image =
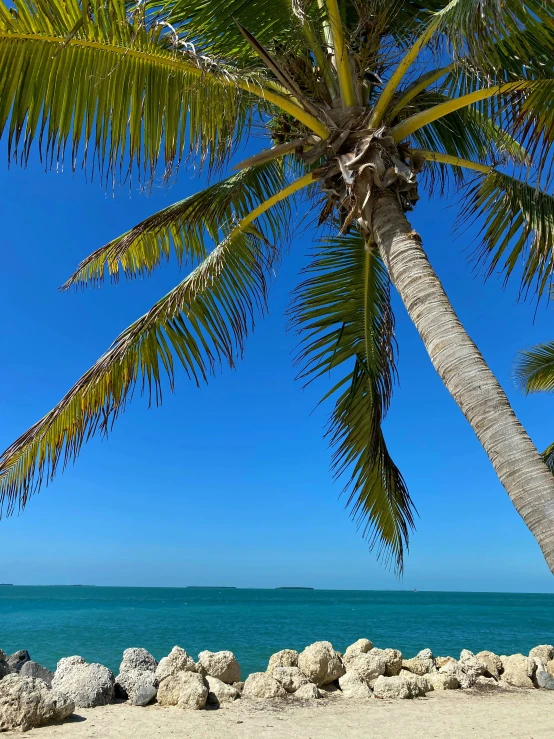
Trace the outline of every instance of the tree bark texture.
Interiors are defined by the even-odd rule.
[[[477,435],[512,502],[539,544],[550,569],[554,574],[554,479],[528,435],[518,420],[503,390],[459,320],[423,249],[419,235],[413,230],[394,193],[385,191],[375,202],[372,215],[373,234],[392,281],[421,337],[433,365],[450,393]]]

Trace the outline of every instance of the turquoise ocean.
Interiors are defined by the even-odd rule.
[[[329,640],[340,652],[359,637],[367,637],[377,646],[399,648],[407,658],[427,646],[437,655],[458,656],[463,647],[475,651],[489,649],[499,654],[526,653],[535,645],[554,642],[554,594],[456,593],[452,592],[285,590],[194,588],[42,587],[0,586],[0,648],[9,653],[26,648],[34,660],[53,670],[61,657],[79,654],[90,662],[100,662],[116,672],[123,650],[128,647],[145,647],[158,659],[167,654],[174,645],[180,645],[196,658],[199,651],[229,649],[235,652],[244,674],[265,669],[269,655],[283,648],[301,649],[317,640]]]

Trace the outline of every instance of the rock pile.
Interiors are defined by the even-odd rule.
[[[330,642],[322,641],[309,645],[301,652],[285,649],[271,656],[266,671],[250,674],[244,683],[240,682],[240,666],[232,651],[200,652],[197,663],[182,647],[176,646],[159,662],[144,648],[125,649],[117,677],[103,665],[87,663],[80,655],[61,659],[54,674],[35,662],[24,649],[9,656],[0,650],[0,731],[18,728],[24,730],[52,721],[62,721],[78,707],[104,706],[118,698],[142,707],[156,700],[159,705],[198,710],[207,707],[220,707],[238,700],[280,700],[311,701],[317,699],[403,699],[416,698],[435,690],[469,689],[475,686],[554,690],[554,646],[538,645],[529,654],[497,655],[487,650],[475,654],[463,649],[458,660],[451,657],[435,657],[429,648],[406,660],[398,650],[375,648],[369,639],[359,639],[342,654],[334,649]]]

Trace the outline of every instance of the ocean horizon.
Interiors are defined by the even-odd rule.
[[[314,641],[328,640],[341,652],[356,639],[367,636],[376,646],[398,648],[408,658],[424,648],[431,648],[434,654],[457,657],[463,648],[476,652],[487,648],[499,654],[526,653],[537,644],[554,642],[554,594],[394,590],[251,589],[228,586],[138,587],[82,585],[50,585],[28,586],[0,584],[0,648],[9,653],[26,648],[34,660],[53,670],[60,658],[78,654],[90,662],[100,662],[117,673],[123,650],[129,647],[145,647],[159,660],[178,644],[196,658],[201,650],[232,650],[240,662],[243,674],[265,670],[269,656],[284,647],[300,650]]]
[[[0,588],[8,587],[29,588],[94,588],[148,590],[192,590],[196,589],[215,590],[235,590],[260,591],[293,590],[316,591],[320,592],[387,593],[406,592],[464,594],[521,595],[554,595],[554,591],[478,590],[440,589],[435,590],[422,588],[327,588],[304,586],[279,586],[255,587],[224,585],[149,585],[141,586],[116,584],[64,583],[24,584],[16,583],[0,583]]]

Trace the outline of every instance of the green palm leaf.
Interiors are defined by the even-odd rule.
[[[554,12],[550,9],[550,20],[541,24],[540,29],[532,22],[527,26],[522,26],[501,38],[495,37],[492,43],[485,43],[478,52],[477,65],[472,57],[465,60],[464,69],[470,73],[464,82],[469,85],[468,92],[483,80],[483,70],[488,80],[499,83],[512,81],[516,79],[539,79],[552,76],[552,53],[554,49]]]
[[[554,392],[554,342],[549,343],[540,344],[519,353],[514,368],[514,378],[518,387],[526,393],[543,392]],[[554,442],[543,451],[542,456],[550,470],[554,475]]]
[[[100,284],[107,273],[116,281],[121,272],[128,278],[149,274],[164,259],[168,260],[173,252],[179,263],[194,262],[206,256],[206,237],[217,243],[228,233],[236,220],[244,217],[258,205],[269,198],[281,189],[286,180],[286,166],[280,161],[272,161],[264,164],[247,168],[150,216],[132,229],[99,249],[84,260],[63,287],[84,286],[88,283]],[[264,214],[257,222],[258,229],[274,242],[286,237],[290,215],[289,201],[283,200]]]
[[[293,12],[290,0],[207,0],[172,0],[164,3],[153,3],[154,6],[160,5],[163,13],[167,14],[168,20],[179,28],[180,33],[195,43],[199,49],[207,49],[216,56],[231,57],[245,63],[259,61],[249,45],[239,32],[235,20],[242,24],[264,45],[273,46],[275,40],[280,38],[294,44],[295,36],[298,41],[301,37],[299,21]]]
[[[519,264],[522,270],[521,290],[525,293],[533,290],[539,299],[550,285],[554,266],[554,197],[527,182],[515,178],[507,174],[496,171],[471,185],[465,194],[460,216],[460,223],[465,222],[470,218],[482,219],[483,225],[481,231],[482,242],[476,253],[478,261],[487,268],[487,277],[499,270],[508,279]]]
[[[157,403],[161,401],[163,376],[167,377],[171,390],[174,384],[175,362],[180,363],[188,376],[198,384],[208,379],[220,363],[226,362],[232,366],[241,355],[246,336],[253,327],[255,314],[265,309],[269,280],[279,253],[254,231],[249,233],[238,233],[219,244],[189,276],[118,337],[109,349],[50,412],[6,450],[0,459],[0,514],[5,506],[9,515],[18,503],[21,509],[42,483],[51,479],[60,464],[65,465],[79,454],[82,444],[98,432],[107,433],[113,422],[122,413],[137,384]]]
[[[528,393],[541,391],[546,392],[550,392],[554,391],[554,342],[536,345],[530,349],[520,352],[514,370],[514,376],[518,387]]]
[[[474,106],[462,108],[424,126],[411,134],[410,142],[418,148],[444,153],[457,157],[493,165],[499,163],[512,163],[516,165],[527,166],[532,162],[530,156],[523,145],[511,134]],[[467,173],[459,167],[428,162],[424,173],[427,177],[425,181],[431,194],[437,182],[444,188],[451,176],[459,186],[464,183]],[[418,95],[399,115],[400,120],[444,102],[448,99],[442,92],[429,92]]]
[[[402,570],[403,558],[413,521],[413,505],[401,474],[390,457],[381,429],[390,401],[395,374],[394,361],[393,318],[389,300],[389,283],[385,268],[374,250],[367,248],[360,233],[339,238],[324,240],[306,271],[308,277],[295,291],[292,309],[292,323],[303,335],[297,359],[302,368],[299,376],[309,383],[324,375],[332,376],[334,385],[324,398],[335,397],[335,404],[329,424],[329,437],[334,448],[333,465],[337,475],[345,475],[348,479],[345,489],[353,517],[362,527],[372,546],[377,543],[387,557],[392,557],[398,570]]]
[[[554,139],[554,79],[537,81],[529,90],[522,93],[506,112],[505,116],[507,120],[506,128],[512,135],[516,136],[528,150],[533,158],[537,163],[540,171],[548,169],[551,149]],[[554,69],[554,64],[551,63],[551,69]]]
[[[161,157],[166,174],[189,152],[197,152],[211,164],[225,161],[237,140],[235,134],[247,125],[251,115],[250,97],[233,83],[234,70],[198,54],[162,25],[145,15],[143,7],[131,11],[125,0],[88,3],[84,0],[52,0],[36,4],[31,0],[16,0],[15,11],[0,0],[0,135],[7,126],[9,156],[26,164],[33,141],[37,140],[42,158],[48,166],[62,163],[69,145],[71,166],[94,161],[105,178],[134,171],[144,180],[150,180]]]
[[[441,12],[442,21],[440,30],[452,44],[458,56],[471,57],[473,61],[488,68],[492,66],[500,67],[502,59],[508,57],[512,64],[520,64],[525,58],[520,39],[521,31],[526,31],[536,39],[538,46],[551,40],[552,21],[554,16],[551,0],[472,0],[455,0],[446,5]],[[528,57],[531,64],[533,55]]]

